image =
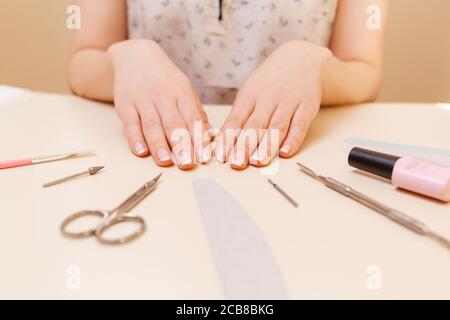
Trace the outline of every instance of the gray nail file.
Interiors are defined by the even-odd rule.
[[[194,190],[196,194],[210,244],[211,250],[228,299],[287,299],[288,297],[279,268],[265,239],[258,227],[249,215],[232,196],[223,189],[218,183],[211,179],[202,179],[193,181]]]

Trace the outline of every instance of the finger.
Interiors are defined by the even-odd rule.
[[[201,112],[202,107],[197,104],[195,97],[191,95],[190,97],[183,97],[178,100],[178,109],[186,124],[191,135],[194,147],[196,161],[200,163],[207,163],[211,157],[210,145],[211,139],[208,132],[209,126],[206,119],[207,119]]]
[[[209,120],[207,115],[203,107],[203,105],[198,96],[194,91],[194,95],[196,102],[196,103],[199,109],[203,119],[208,125],[208,128],[210,128]]]
[[[222,162],[227,161],[229,153],[235,143],[240,131],[244,125],[246,121],[253,111],[255,106],[255,102],[252,96],[244,92],[239,92],[232,110],[222,127],[220,136],[216,140],[215,154],[217,161]]]
[[[265,102],[256,105],[255,109],[248,119],[235,144],[230,153],[230,164],[233,169],[243,169],[247,167],[250,157],[256,149],[260,140],[264,134],[264,132],[268,125],[273,113],[276,108],[276,105],[267,103],[265,99]]]
[[[279,143],[279,130],[275,129],[267,129],[262,137],[260,141],[257,149],[256,149],[251,157],[250,162],[253,166],[262,167],[268,165],[276,154],[277,147],[274,146]]]
[[[298,108],[293,117],[291,123],[287,136],[281,147],[280,152],[280,156],[284,158],[288,158],[293,156],[300,148],[305,138],[311,123],[317,112],[312,112],[310,111],[317,108],[312,108],[305,104],[303,104]]]
[[[282,102],[274,112],[270,120],[267,131],[261,140],[257,149],[253,154],[250,161],[252,165],[259,166],[263,166],[268,165],[271,161],[278,153],[282,141],[283,141],[287,134],[291,120],[296,110],[297,103],[291,102]]]
[[[121,101],[118,99],[116,99],[115,106],[116,111],[122,123],[124,128],[124,132],[127,139],[130,150],[138,157],[143,157],[148,156],[149,150],[142,132],[141,123],[139,115],[136,109],[133,104],[129,103],[123,103],[126,101]]]
[[[204,107],[197,94],[195,94],[196,101],[202,115],[202,117],[204,120],[208,129],[207,131],[208,133],[207,137],[209,141],[210,145],[210,148],[209,148],[211,152],[210,156],[212,156],[212,151],[213,153],[211,142],[218,134],[219,129],[214,129],[210,124],[209,119],[206,112],[205,111]]]
[[[185,170],[193,168],[194,164],[193,149],[189,130],[188,130],[184,121],[177,107],[175,99],[173,99],[162,97],[160,97],[155,100],[155,105],[160,117],[165,133],[168,142],[171,147],[177,166],[181,169]]]
[[[153,104],[145,104],[140,109],[141,121],[144,134],[146,140],[151,152],[153,158],[156,164],[163,167],[170,166],[172,163],[170,152],[170,149],[167,143],[166,137],[162,126],[160,118],[156,109]]]

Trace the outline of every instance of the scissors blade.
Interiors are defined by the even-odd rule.
[[[162,175],[162,173],[160,173],[160,174],[151,180],[146,183],[141,187],[133,194],[128,198],[125,201],[112,211],[114,212],[121,213],[127,213],[131,210],[139,203],[145,198],[156,188],[157,184],[157,183]]]
[[[152,186],[156,184],[160,179],[163,173],[161,173],[153,179],[148,182],[148,184],[150,184]]]

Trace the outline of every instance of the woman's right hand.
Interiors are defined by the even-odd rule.
[[[156,164],[160,166],[169,166],[174,162],[181,169],[189,169],[193,167],[196,161],[202,163],[207,162],[211,159],[209,127],[207,117],[191,83],[187,77],[170,59],[159,45],[149,40],[128,40],[112,45],[107,51],[114,70],[114,101],[116,110],[124,126],[124,130],[131,150],[136,156],[143,157],[151,154]],[[201,126],[201,133],[194,134],[194,125],[197,121]]]

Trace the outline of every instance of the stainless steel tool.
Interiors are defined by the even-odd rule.
[[[364,205],[380,213],[391,220],[416,233],[420,235],[429,237],[437,241],[443,245],[448,249],[450,249],[450,241],[444,237],[432,231],[423,223],[395,209],[381,203],[357,191],[345,184],[330,177],[325,177],[317,174],[312,170],[305,166],[299,163],[297,163],[301,171],[324,184],[331,189]]]
[[[43,184],[43,187],[46,188],[60,184],[70,181],[77,178],[90,175],[94,175],[101,171],[105,167],[103,166],[100,166],[96,167],[92,167],[85,171],[78,173],[59,179]]]

